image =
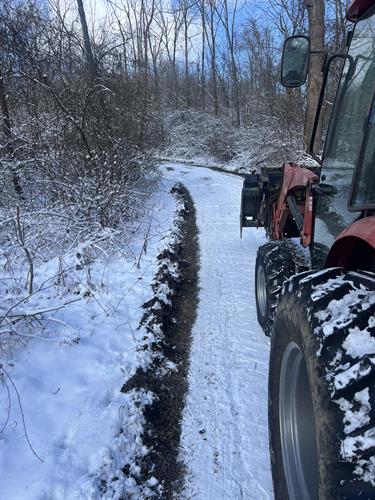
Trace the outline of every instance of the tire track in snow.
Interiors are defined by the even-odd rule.
[[[263,230],[244,230],[244,239],[239,239],[239,215],[242,180],[236,176],[221,173],[206,169],[169,164],[166,168],[167,175],[172,181],[181,180],[190,191],[196,206],[201,260],[199,278],[200,291],[197,318],[193,331],[189,375],[189,388],[182,426],[181,457],[186,464],[188,470],[185,482],[184,498],[193,498],[205,500],[244,499],[273,499],[268,447],[267,408],[267,379],[269,343],[257,324],[254,294],[254,270],[257,247],[265,241]]]

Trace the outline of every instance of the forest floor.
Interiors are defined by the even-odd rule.
[[[257,323],[254,296],[254,267],[257,247],[265,241],[263,231],[248,230],[239,238],[239,206],[242,181],[240,177],[209,169],[169,163],[162,166],[164,174],[160,189],[154,194],[147,223],[139,227],[122,251],[95,261],[86,270],[76,266],[81,293],[72,287],[70,294],[60,289],[37,294],[34,299],[22,304],[22,312],[30,315],[37,310],[47,311],[40,319],[43,327],[37,335],[30,335],[30,329],[18,328],[19,341],[2,350],[0,405],[0,500],[121,499],[140,499],[158,495],[163,498],[234,499],[271,499],[273,495],[268,449],[267,410],[267,378],[269,343]],[[55,273],[55,261],[38,270],[40,277]],[[62,300],[70,306],[55,310],[52,305]]]

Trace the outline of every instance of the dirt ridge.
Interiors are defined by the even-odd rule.
[[[140,327],[145,329],[149,338],[144,348],[151,350],[151,362],[146,371],[139,369],[133,377],[123,386],[122,391],[127,392],[133,389],[151,391],[154,395],[153,403],[145,408],[144,414],[146,422],[143,442],[150,451],[139,464],[141,468],[140,482],[144,483],[152,477],[156,478],[158,483],[154,485],[147,481],[154,494],[165,499],[176,498],[183,487],[184,465],[179,459],[179,450],[182,414],[188,385],[187,380],[192,327],[195,321],[198,299],[198,272],[199,252],[195,208],[189,192],[181,183],[170,190],[179,203],[180,207],[176,217],[179,235],[174,242],[158,255],[159,267],[153,283],[154,297],[143,306],[145,310]],[[169,290],[164,299],[159,292],[163,287]]]

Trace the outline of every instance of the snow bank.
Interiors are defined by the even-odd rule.
[[[2,342],[0,400],[0,490],[3,499],[34,499],[137,498],[150,496],[157,485],[153,476],[140,481],[140,462],[148,452],[141,439],[145,421],[143,411],[154,400],[151,392],[141,390],[121,391],[125,382],[131,378],[140,366],[146,366],[149,361],[149,352],[138,348],[144,340],[144,331],[138,329],[143,313],[142,305],[154,296],[152,281],[158,269],[157,255],[174,236],[174,216],[175,202],[165,187],[154,195],[148,221],[143,221],[131,238],[108,250],[98,251],[94,260],[90,260],[91,245],[79,244],[63,259],[54,256],[36,269],[36,293],[27,300],[23,299],[2,322],[9,323],[7,342]],[[157,291],[160,300],[167,300],[169,290],[161,289]],[[59,272],[63,264],[65,272]]]

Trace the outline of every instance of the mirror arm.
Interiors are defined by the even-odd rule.
[[[328,58],[326,54],[326,56],[323,65],[323,80],[321,89],[319,97],[318,106],[316,112],[310,141],[309,150],[310,155],[321,165],[323,160],[315,154],[314,149],[315,140],[322,108],[323,103],[324,99],[325,91],[328,79],[328,76],[331,63],[337,58],[341,58],[346,59],[346,56],[342,54],[334,54]],[[314,53],[322,53],[320,50]]]

